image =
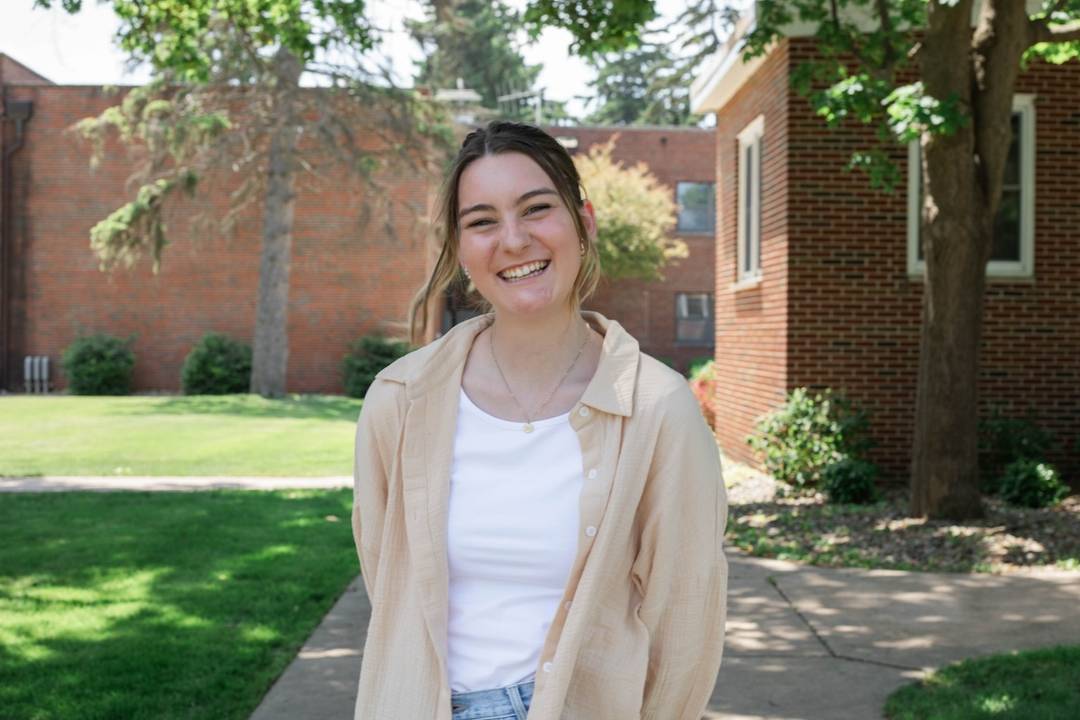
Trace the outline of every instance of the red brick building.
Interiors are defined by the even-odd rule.
[[[890,196],[871,189],[865,175],[844,171],[850,152],[868,137],[859,129],[829,131],[807,101],[791,90],[790,73],[813,54],[811,38],[785,38],[767,55],[744,64],[737,56],[737,34],[728,54],[703,70],[692,91],[695,110],[717,114],[717,145],[716,359],[718,366],[718,437],[725,450],[741,460],[753,461],[745,440],[759,416],[778,406],[795,387],[834,388],[871,413],[871,429],[878,446],[872,457],[894,481],[906,480],[912,443],[923,279],[918,239],[918,176],[906,175],[902,191]],[[1057,66],[1034,62],[1020,75],[1014,104],[1015,152],[1006,182],[1002,227],[988,271],[979,389],[982,415],[997,407],[1010,417],[1035,416],[1039,425],[1054,432],[1060,441],[1052,460],[1067,470],[1080,464],[1080,177],[1076,161],[1080,138],[1080,61]],[[895,159],[907,172],[912,154],[898,150]]]
[[[4,160],[0,246],[0,387],[18,392],[23,386],[23,357],[33,354],[50,357],[52,387],[62,389],[65,383],[58,367],[61,353],[78,335],[101,331],[123,337],[135,335],[135,390],[178,390],[182,360],[205,331],[219,331],[249,343],[253,337],[262,214],[255,208],[244,214],[231,236],[194,236],[190,216],[201,211],[213,216],[226,210],[230,178],[218,178],[201,197],[175,205],[167,222],[171,244],[165,249],[160,274],[153,275],[148,257],[132,269],[103,274],[89,246],[89,228],[132,197],[125,184],[133,166],[124,149],[112,146],[98,169],[90,170],[88,146],[66,130],[79,119],[97,114],[120,99],[99,87],[56,85],[0,54],[3,123],[0,127],[0,155]],[[426,277],[429,259],[426,222],[439,177],[399,170],[387,184],[394,204],[388,227],[381,216],[363,222],[366,191],[359,179],[331,170],[322,181],[298,181],[288,327],[290,349],[287,388],[293,392],[342,392],[341,361],[351,341],[375,330],[395,332],[403,326],[409,301]],[[642,160],[684,200],[678,233],[690,246],[690,258],[668,268],[664,283],[627,282],[603,289],[590,307],[617,318],[639,337],[645,350],[684,369],[691,358],[711,355],[713,179],[713,133],[694,129],[653,128],[622,130],[613,157],[630,165]],[[610,137],[612,128],[549,128],[579,153]]]
[[[50,357],[53,387],[65,387],[58,365],[61,353],[78,335],[101,331],[122,337],[135,336],[135,390],[178,390],[182,360],[205,331],[219,331],[251,344],[253,336],[261,236],[261,213],[256,206],[243,213],[232,235],[195,236],[189,219],[193,212],[223,213],[233,180],[218,177],[204,197],[179,203],[167,219],[171,244],[165,249],[160,274],[153,275],[148,257],[131,269],[103,274],[89,246],[89,228],[132,197],[125,185],[133,165],[122,148],[111,146],[97,170],[89,169],[89,147],[66,130],[77,121],[118,102],[120,97],[95,86],[57,86],[24,71],[7,75],[2,87],[4,111],[1,157],[5,159],[0,303],[6,317],[0,349],[4,358],[3,388],[17,391],[23,388],[23,357],[30,354]],[[404,310],[425,273],[424,230],[429,199],[428,178],[399,170],[389,191],[393,206],[388,229],[384,215],[362,222],[365,190],[358,178],[330,169],[324,179],[297,181],[288,329],[290,349],[287,386],[292,392],[342,392],[341,360],[352,340],[404,318]],[[20,107],[32,113],[18,128],[12,113]]]
[[[548,127],[548,131],[562,141],[572,154],[587,153],[591,147],[608,141],[614,132],[618,136],[612,154],[612,159],[627,166],[643,161],[661,183],[670,188],[680,208],[674,234],[687,245],[689,257],[669,264],[663,271],[664,281],[621,280],[616,283],[605,282],[587,306],[619,321],[639,342],[644,352],[669,362],[680,371],[685,371],[692,360],[713,355],[713,336],[715,217],[715,132],[708,129],[660,127]]]

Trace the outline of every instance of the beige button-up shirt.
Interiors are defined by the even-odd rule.
[[[569,419],[581,443],[584,485],[581,493],[578,550],[561,603],[548,632],[537,669],[529,720],[699,720],[711,695],[721,660],[726,611],[727,565],[722,549],[727,507],[717,447],[684,377],[639,351],[638,343],[616,322],[586,311],[583,315],[605,338],[598,368]],[[491,319],[484,315],[458,325],[438,340],[392,364],[378,375],[365,399],[357,427],[353,529],[363,576],[372,607],[354,718],[358,720],[451,720],[451,695],[446,664],[448,612],[447,520],[450,469],[462,371],[473,340]]]

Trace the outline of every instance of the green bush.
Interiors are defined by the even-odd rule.
[[[847,458],[824,467],[822,471],[822,489],[831,503],[844,504],[870,504],[881,498],[876,483],[878,469],[876,465],[862,460]]]
[[[350,397],[360,398],[364,397],[376,374],[412,349],[407,342],[387,338],[377,334],[363,337],[351,346],[350,351],[343,360],[343,370],[345,390]]]
[[[1056,504],[1069,494],[1069,489],[1061,480],[1056,470],[1052,465],[1031,459],[1022,458],[1008,465],[1001,479],[999,492],[1002,498],[1011,504],[1033,508],[1041,508]]]
[[[850,458],[859,459],[872,445],[868,433],[868,421],[865,411],[855,411],[846,400],[834,396],[828,389],[811,397],[806,388],[798,388],[790,393],[784,405],[761,419],[756,426],[757,432],[747,439],[748,444],[761,454],[767,470],[773,477],[792,486],[797,490],[819,486],[824,468],[838,461]]]
[[[219,333],[210,332],[205,334],[187,356],[181,369],[181,388],[185,395],[217,395],[249,392],[252,367],[252,351],[250,346]]]
[[[1032,418],[1017,418],[1003,417],[996,406],[991,412],[991,417],[979,421],[979,452],[980,474],[983,490],[992,495],[999,491],[1003,472],[1007,466],[1021,459],[1044,459],[1054,444],[1054,437],[1051,432],[1041,429]]]
[[[689,364],[687,376],[690,380],[698,379],[704,371],[712,375],[714,359],[710,356],[703,356],[691,360]]]
[[[61,361],[63,371],[68,381],[69,393],[76,395],[127,395],[130,391],[135,356],[130,346],[134,339],[134,335],[126,341],[107,334],[100,333],[78,338],[64,351]]]

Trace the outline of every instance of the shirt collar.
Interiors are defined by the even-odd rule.
[[[581,403],[610,414],[628,416],[632,414],[634,389],[637,373],[639,354],[639,344],[618,322],[593,311],[582,311],[581,316],[604,336],[600,359],[596,371],[581,398]],[[407,397],[414,399],[427,394],[434,388],[445,388],[447,383],[459,385],[466,357],[476,336],[491,322],[493,316],[489,312],[458,324],[437,340],[412,354],[412,361],[395,363],[379,374],[382,378],[404,382]]]

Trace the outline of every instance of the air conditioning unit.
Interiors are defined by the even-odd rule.
[[[50,389],[49,374],[49,356],[26,356],[24,360],[24,377],[25,389],[27,393],[48,393]]]

